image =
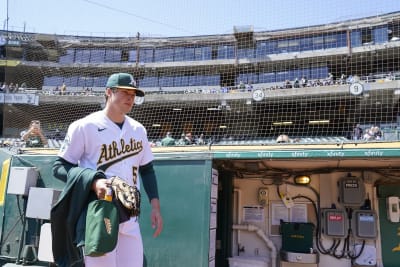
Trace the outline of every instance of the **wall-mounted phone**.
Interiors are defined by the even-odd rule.
[[[258,193],[258,203],[262,206],[266,206],[268,203],[268,188],[259,188]]]
[[[399,197],[395,196],[390,196],[386,198],[387,210],[387,217],[389,221],[394,222],[400,222],[400,216],[399,201]]]

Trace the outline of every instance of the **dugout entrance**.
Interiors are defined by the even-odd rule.
[[[392,143],[386,148],[381,144],[371,144],[361,147],[353,144],[315,147],[311,146],[306,147],[278,146],[265,148],[257,151],[238,148],[227,151],[215,151],[213,165],[219,170],[218,219],[215,266],[246,266],[251,263],[255,266],[298,266],[281,255],[283,237],[280,226],[280,219],[292,223],[300,222],[315,225],[313,233],[323,231],[322,226],[324,222],[320,212],[327,209],[348,210],[348,204],[344,203],[342,191],[339,185],[343,179],[360,179],[362,186],[365,190],[360,204],[351,205],[353,210],[366,209],[376,216],[377,220],[373,225],[382,237],[396,233],[396,227],[386,218],[386,197],[391,194],[398,196],[400,192],[398,161],[396,144]],[[363,247],[375,253],[374,260],[382,259],[386,266],[395,266],[397,241],[376,236],[365,238],[353,234],[349,238],[353,242],[348,251],[351,255],[351,247],[359,249],[361,244],[368,244]],[[332,243],[332,237],[321,233],[320,241],[314,236],[310,237],[313,241],[313,254],[301,255],[305,260],[306,266],[327,266],[334,263],[340,266],[349,266],[345,256],[336,255],[329,247]],[[307,176],[312,179],[309,185],[295,185],[294,178],[299,176]],[[290,196],[294,205],[289,207],[282,197]],[[364,255],[352,260],[353,264],[366,260]],[[354,227],[355,222],[354,218],[348,227]],[[347,238],[346,233],[341,242]],[[259,235],[260,230],[265,236]],[[365,203],[371,203],[366,208]]]

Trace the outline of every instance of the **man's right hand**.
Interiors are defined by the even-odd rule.
[[[108,188],[110,187],[110,181],[109,183],[108,179],[102,178],[98,178],[100,179],[95,179],[92,184],[92,189],[96,194],[98,199],[104,199],[107,189]]]

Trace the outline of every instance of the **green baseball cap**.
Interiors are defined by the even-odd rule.
[[[136,85],[136,83],[132,75],[127,73],[116,73],[111,75],[108,79],[106,86],[108,88],[115,88],[122,89],[135,90],[136,92],[136,96],[142,97],[145,95],[143,90],[138,89]]]

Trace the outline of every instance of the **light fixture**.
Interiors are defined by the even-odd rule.
[[[161,127],[161,124],[153,124],[152,127]]]
[[[294,123],[291,121],[285,121],[281,122],[273,122],[273,125],[278,126],[287,125],[291,125]]]
[[[306,175],[297,175],[299,176],[295,176],[294,179],[295,184],[300,185],[308,185],[311,181],[311,180],[310,176]]]
[[[220,125],[219,128],[222,129],[226,129],[228,127],[225,125]]]
[[[182,111],[182,109],[180,108],[174,108],[171,110],[176,111]]]
[[[330,122],[330,120],[311,120],[310,119],[309,124],[329,124]]]

